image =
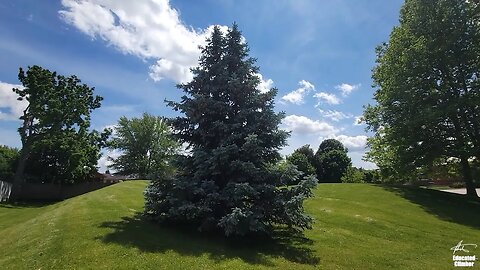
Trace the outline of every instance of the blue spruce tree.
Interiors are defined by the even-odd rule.
[[[304,179],[298,179],[302,174],[290,166],[286,172],[276,165],[280,159],[278,150],[286,144],[288,133],[278,128],[284,114],[274,112],[274,98],[277,93],[276,88],[262,94],[257,88],[260,82],[257,74],[259,69],[254,64],[256,60],[248,56],[248,46],[244,42],[235,23],[225,36],[216,26],[202,51],[198,67],[193,70],[194,78],[191,82],[177,86],[185,92],[180,102],[169,101],[168,105],[185,115],[172,120],[179,139],[189,145],[191,155],[178,157],[176,174],[152,181],[145,193],[146,199],[145,212],[160,222],[174,222],[194,224],[201,230],[220,230],[226,235],[243,235],[251,233],[270,233],[277,225],[284,225],[299,230],[311,227],[312,219],[303,211],[303,201],[312,195],[311,190],[317,180],[311,176]],[[289,186],[285,183],[300,183],[294,186]]]

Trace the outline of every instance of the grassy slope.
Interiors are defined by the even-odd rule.
[[[317,219],[313,230],[306,232],[305,237],[278,237],[274,244],[265,241],[233,243],[219,238],[199,235],[195,233],[162,227],[139,219],[138,214],[143,206],[142,192],[147,182],[137,181],[123,183],[58,203],[44,206],[22,206],[0,205],[0,269],[67,269],[71,268],[106,269],[139,269],[143,268],[166,269],[247,269],[256,268],[309,269],[313,268],[336,269],[373,269],[400,268],[423,269],[450,269],[452,264],[450,248],[462,239],[467,243],[480,243],[480,203],[465,202],[462,197],[431,190],[390,189],[362,184],[321,184],[315,192],[316,197],[306,202],[306,209]],[[480,248],[475,255],[480,256]]]

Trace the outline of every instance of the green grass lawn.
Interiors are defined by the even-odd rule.
[[[138,214],[142,212],[144,181],[132,181],[115,185],[58,203],[47,205],[0,205],[0,269],[238,269],[310,269],[314,268],[329,269],[452,269],[452,252],[450,248],[460,241],[480,244],[480,203],[465,200],[462,196],[424,189],[392,188],[362,184],[320,184],[315,192],[315,197],[306,203],[306,209],[316,220],[313,230],[307,231],[304,236],[286,236],[279,233],[273,241],[243,240],[233,241],[189,231],[165,227],[142,220]],[[480,247],[471,253],[480,256]]]

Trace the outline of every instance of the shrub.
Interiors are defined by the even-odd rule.
[[[16,167],[17,162],[19,157],[19,153],[18,149],[9,147],[7,146],[0,146],[0,181],[12,182],[13,181],[13,177],[15,173]]]

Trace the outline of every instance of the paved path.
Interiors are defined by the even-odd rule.
[[[466,194],[466,189],[464,188],[460,188],[462,189],[453,189],[441,190],[441,191],[453,193],[460,194]],[[480,194],[480,188],[476,188],[477,194]]]

